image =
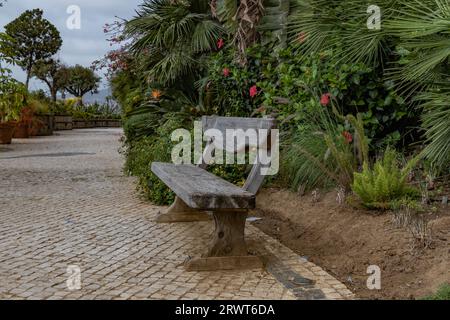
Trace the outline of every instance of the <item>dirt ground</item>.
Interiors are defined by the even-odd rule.
[[[310,196],[301,196],[285,190],[273,189],[265,189],[257,197],[257,210],[253,213],[263,219],[253,223],[266,233],[276,238],[297,253],[323,268],[347,285],[360,299],[417,299],[434,292],[442,284],[450,281],[450,207],[442,208],[433,213],[426,213],[430,228],[432,242],[426,249],[416,241],[408,229],[396,227],[392,221],[393,213],[382,213],[354,208],[346,204],[339,205],[336,200],[336,194],[332,192],[319,196],[318,203]],[[368,276],[366,268],[370,265],[378,265],[381,269],[381,290],[368,290],[366,284]]]

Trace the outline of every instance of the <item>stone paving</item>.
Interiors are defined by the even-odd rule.
[[[247,222],[246,235],[251,251],[262,256],[266,264],[265,270],[237,271],[186,272],[181,264],[190,256],[200,255],[205,248],[213,227],[213,222],[157,224],[153,221],[161,208],[141,200],[135,190],[134,179],[122,174],[123,158],[119,155],[121,129],[85,129],[60,132],[53,136],[14,141],[11,146],[0,146],[0,299],[352,299],[353,295],[345,286],[317,266],[303,259],[277,241],[264,234]],[[72,272],[78,268],[81,272],[81,289],[70,286],[78,274]]]

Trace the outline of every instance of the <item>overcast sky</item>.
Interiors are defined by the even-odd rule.
[[[61,49],[57,56],[64,62],[69,65],[80,64],[87,67],[91,65],[92,61],[100,59],[108,51],[112,49],[106,39],[103,29],[105,24],[113,22],[116,16],[127,19],[135,15],[135,11],[142,0],[8,0],[3,7],[0,8],[0,30],[3,31],[6,24],[13,20],[26,10],[30,9],[39,8],[43,9],[45,18],[55,25],[60,32],[63,40],[63,44]],[[81,10],[81,29],[77,30],[71,30],[67,28],[66,22],[70,16],[67,12],[67,8],[72,5],[77,5]],[[13,68],[14,77],[21,81],[25,81],[25,73],[18,68]],[[30,85],[30,89],[46,88],[38,80],[33,80]],[[102,87],[106,84],[103,80]]]

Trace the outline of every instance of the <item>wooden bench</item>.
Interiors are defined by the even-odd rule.
[[[254,164],[250,173],[242,188],[212,174],[205,170],[208,164],[203,161],[197,166],[187,164],[180,165],[154,162],[151,166],[152,172],[160,178],[176,195],[175,201],[167,211],[159,215],[157,219],[158,223],[201,221],[210,220],[213,216],[215,223],[215,229],[210,247],[202,258],[192,259],[185,264],[187,270],[206,270],[229,269],[258,268],[263,265],[258,257],[248,255],[247,247],[244,237],[244,231],[248,210],[255,208],[255,202],[256,194],[263,183],[265,177],[260,170],[265,166],[270,166],[270,163],[265,165],[258,161]],[[272,145],[270,130],[275,128],[275,120],[271,119],[240,118],[232,117],[212,117],[202,117],[202,125],[204,133],[209,129],[218,129],[226,138],[226,129],[256,129],[254,130],[266,129],[268,135],[258,142],[258,148],[262,144],[266,145],[270,152]],[[209,138],[202,157],[203,160],[216,149],[213,138]],[[250,146],[247,139],[244,148],[239,152],[244,152],[248,149],[257,146]]]

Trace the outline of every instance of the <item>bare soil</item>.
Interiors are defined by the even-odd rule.
[[[264,219],[253,223],[259,228],[310,261],[320,266],[341,281],[361,299],[417,299],[436,291],[441,284],[450,281],[450,210],[448,206],[432,213],[426,213],[426,217],[429,222],[432,240],[431,244],[426,248],[415,239],[407,228],[396,227],[392,221],[393,213],[387,212],[383,213],[354,208],[347,204],[338,204],[334,192],[321,195],[317,202],[317,197],[301,196],[286,190],[274,189],[265,189],[257,196],[257,208],[253,214]],[[366,284],[368,276],[366,268],[370,265],[378,265],[381,269],[381,290],[369,290]]]

